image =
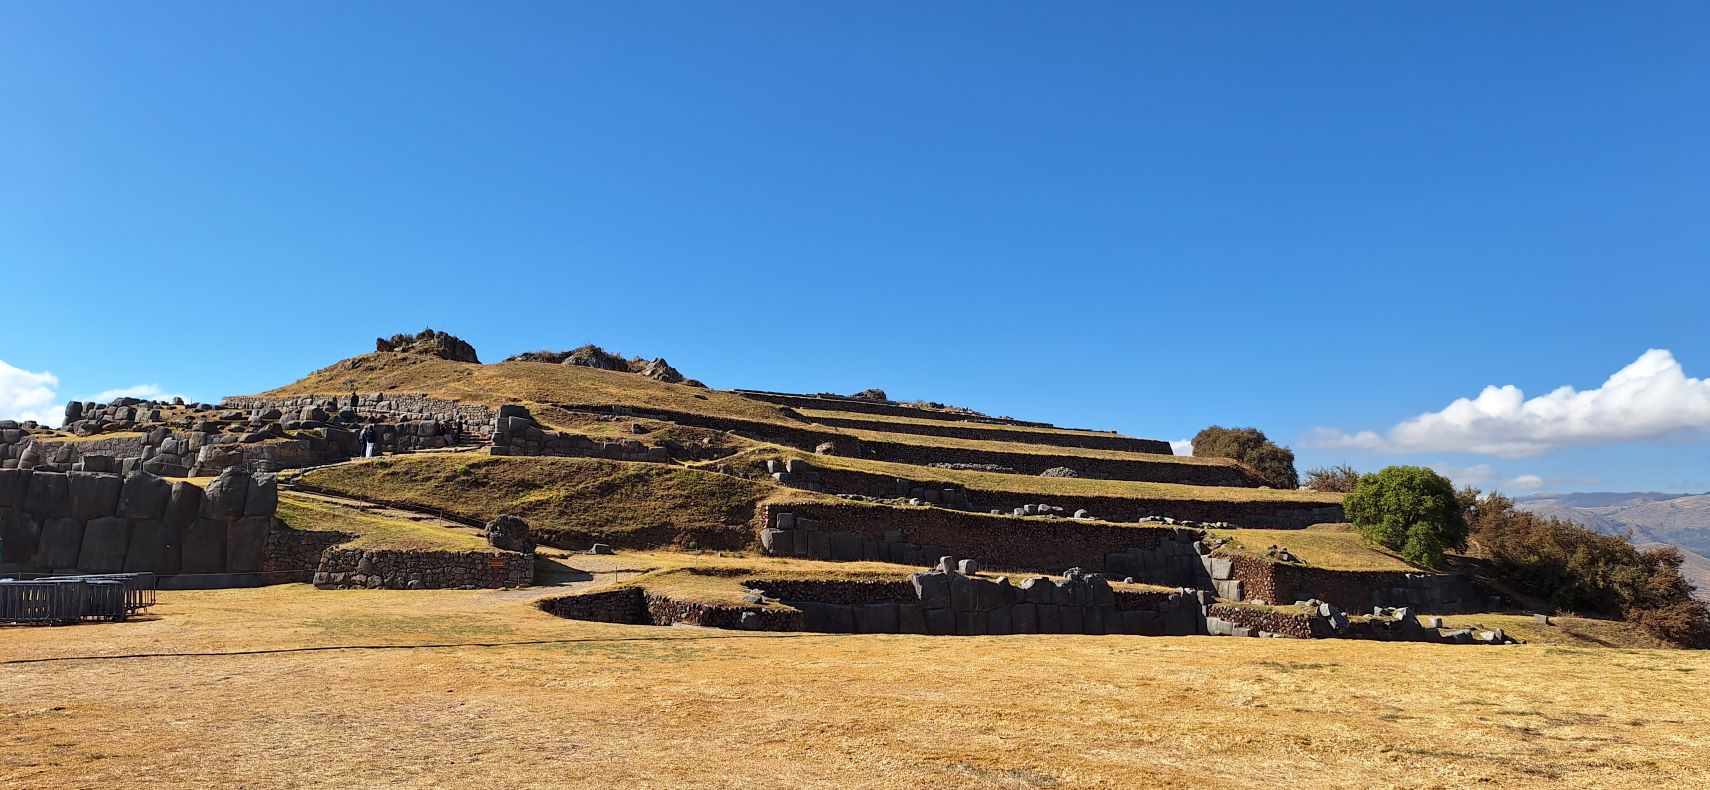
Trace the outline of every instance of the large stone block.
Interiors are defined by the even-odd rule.
[[[206,486],[203,495],[202,516],[219,521],[234,521],[244,516],[245,501],[251,482],[249,474],[234,467],[225,470]]]
[[[112,516],[107,516],[91,520],[85,525],[84,534],[76,567],[82,571],[99,573],[123,571],[130,535],[130,524],[128,520]]]
[[[949,608],[952,603],[949,575],[940,572],[911,574],[909,578],[921,607],[926,609]]]
[[[899,632],[899,616],[898,605],[894,603],[876,603],[857,607],[856,616],[857,632],[867,634],[890,634]]]
[[[265,555],[266,539],[273,520],[273,516],[248,516],[231,523],[228,528],[226,547],[226,568],[228,572],[241,573],[251,573],[259,570]]]
[[[1038,633],[1047,634],[1063,633],[1063,626],[1061,608],[1053,604],[1035,604]]]
[[[927,623],[928,633],[934,635],[954,635],[956,631],[956,612],[948,608],[925,609],[925,616]]]
[[[1083,633],[1084,625],[1084,608],[1077,606],[1062,606],[1060,610],[1062,622],[1062,628],[1061,633],[1072,634],[1078,634]]]
[[[15,469],[0,469],[0,507],[22,507],[26,501],[28,488],[32,471]]]
[[[1053,596],[1053,585],[1047,577],[1036,576],[1023,581],[1018,589],[1023,600],[1028,603],[1037,604],[1051,604]]]
[[[243,515],[251,517],[260,516],[271,517],[275,515],[277,504],[277,484],[274,474],[257,473],[251,476],[244,503]]]
[[[70,500],[67,474],[61,473],[36,471],[31,474],[25,504],[27,510],[39,518],[70,517]]]
[[[1012,633],[1021,634],[1039,633],[1038,613],[1036,605],[1029,603],[1020,603],[1010,608],[1011,627]]]
[[[831,559],[835,561],[861,561],[863,557],[863,538],[858,534],[847,532],[830,533],[831,545]]]
[[[973,609],[981,611],[990,611],[1007,606],[1008,602],[1005,589],[1001,589],[995,581],[980,577],[969,577],[969,582],[973,591]],[[1003,587],[1008,588],[1007,580]]]
[[[964,636],[979,636],[987,634],[987,613],[979,611],[956,611],[956,634]]]
[[[70,472],[66,474],[69,491],[71,518],[85,522],[114,515],[123,482],[118,475],[88,472]]]
[[[806,556],[816,560],[826,561],[831,559],[832,555],[831,540],[828,533],[814,531],[805,533],[807,540],[807,547]]]
[[[951,601],[951,608],[960,611],[970,611],[975,609],[977,604],[973,578],[952,572],[945,574],[949,582]]]
[[[26,511],[15,507],[0,508],[0,562],[25,566],[36,566],[41,534],[41,523]]]
[[[115,514],[125,518],[143,520],[159,519],[165,511],[172,489],[171,483],[155,475],[146,473],[137,473],[128,476],[124,479]]]
[[[1005,635],[1013,633],[1012,615],[1013,609],[1009,607],[1003,607],[986,612],[987,624],[987,633],[994,635]]]
[[[908,634],[928,634],[928,629],[925,610],[918,604],[900,604],[898,607],[899,633]]]
[[[188,528],[199,517],[203,499],[202,489],[186,481],[177,481],[172,484],[167,506],[164,515],[164,524],[178,530]]]
[[[84,525],[67,517],[45,519],[42,523],[38,559],[38,566],[51,570],[74,569],[78,563],[83,537]]]
[[[143,520],[132,523],[130,542],[125,558],[123,570],[127,572],[152,572],[162,575],[173,575],[179,573],[180,561],[180,548],[177,530],[171,529],[158,520]]]
[[[225,571],[227,526],[226,522],[209,519],[197,519],[188,527],[182,530],[181,573],[219,573]]]

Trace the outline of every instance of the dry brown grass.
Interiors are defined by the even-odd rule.
[[[372,353],[345,360],[313,373],[299,381],[262,394],[279,397],[314,395],[332,396],[350,393],[352,380],[361,392],[425,393],[434,397],[495,406],[510,403],[539,404],[614,405],[705,414],[747,420],[802,425],[784,416],[777,407],[724,392],[656,381],[643,376],[569,365],[529,362],[469,364],[409,353]]]
[[[493,551],[492,547],[472,529],[454,527],[437,521],[425,521],[382,510],[347,507],[310,496],[287,491],[280,493],[277,517],[287,525],[298,530],[343,532],[354,535],[352,540],[342,545],[353,548],[377,548],[405,550]]]
[[[582,547],[596,541],[634,547],[677,545],[736,548],[753,540],[751,521],[756,503],[775,488],[769,484],[674,465],[575,458],[489,456],[477,453],[435,453],[392,457],[309,470],[300,476],[304,482],[349,496],[425,506],[485,521],[505,513],[522,517],[539,535],[555,545]]]
[[[296,585],[250,590],[164,593],[153,620],[0,633],[0,786],[497,787],[1188,787],[1369,788],[1373,787],[1654,788],[1704,786],[1710,712],[1701,693],[1710,653],[1534,647],[1485,648],[1334,641],[1064,636],[953,637],[786,635],[585,623],[554,619],[529,603],[542,591],[320,591]]]
[[[1338,570],[1422,571],[1392,552],[1364,541],[1358,533],[1339,528],[1344,525],[1319,525],[1305,530],[1231,529],[1207,531],[1212,535],[1231,539],[1230,548],[1251,554],[1264,555],[1270,546],[1277,545],[1286,548],[1307,565]]]
[[[1221,486],[1205,486],[1082,478],[1064,478],[945,469],[838,456],[812,455],[773,445],[765,445],[703,466],[736,468],[756,466],[769,459],[805,458],[815,467],[849,470],[926,482],[939,482],[973,491],[988,491],[1058,497],[1097,496],[1206,501],[1270,501],[1340,503],[1343,495],[1307,491]],[[1224,459],[1197,459],[1202,462],[1229,462]]]

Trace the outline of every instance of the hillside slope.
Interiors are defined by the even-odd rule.
[[[1516,499],[1518,508],[1543,516],[1562,518],[1607,535],[1630,533],[1632,541],[1639,546],[1670,545],[1680,549],[1687,557],[1682,572],[1697,586],[1699,597],[1710,599],[1710,494],[1686,495],[1646,492],[1631,493],[1611,492],[1546,494]]]

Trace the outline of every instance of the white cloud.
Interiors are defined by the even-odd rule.
[[[1512,491],[1533,491],[1543,488],[1546,483],[1541,476],[1534,474],[1524,474],[1508,477],[1490,464],[1479,464],[1464,467],[1447,464],[1433,464],[1429,468],[1450,479],[1458,487],[1472,486],[1478,488]]]
[[[1463,452],[1509,457],[1534,456],[1570,446],[1597,445],[1667,438],[1710,429],[1710,379],[1688,378],[1669,350],[1651,349],[1608,378],[1599,388],[1581,392],[1568,385],[1529,400],[1515,385],[1487,386],[1476,398],[1459,398],[1440,411],[1427,413],[1401,422],[1382,434],[1370,430],[1350,434],[1337,429],[1319,428],[1308,433],[1306,443],[1321,448],[1358,449],[1382,452]]]
[[[0,360],[0,419],[34,420],[40,423],[57,425],[62,418],[64,405],[55,401],[59,379],[50,372],[33,372],[19,369]]]
[[[180,393],[169,393],[157,384],[146,384],[106,390],[80,400],[106,403],[121,397],[127,397],[157,401],[168,401],[175,397],[181,397],[190,400],[187,396]]]
[[[1509,481],[1507,487],[1519,490],[1534,491],[1545,487],[1545,481],[1540,476],[1531,474],[1523,474],[1516,477]]]
[[[1193,447],[1191,439],[1183,439],[1181,440],[1174,440],[1169,442],[1172,449],[1173,454],[1179,456],[1192,456]]]
[[[33,420],[44,425],[58,426],[63,420],[66,401],[58,399],[59,378],[50,372],[34,372],[15,368],[0,359],[0,419]],[[160,401],[178,397],[191,398],[177,393],[169,393],[157,384],[144,384],[106,390],[77,400],[105,403],[120,397],[128,397]]]

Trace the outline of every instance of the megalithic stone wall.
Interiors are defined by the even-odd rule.
[[[143,472],[123,476],[96,472],[56,472],[0,468],[0,565],[12,570],[31,572],[101,572],[148,571],[163,575],[210,573],[254,573],[262,570],[277,505],[277,488],[272,475],[227,470],[203,488],[183,480],[174,482]]]

